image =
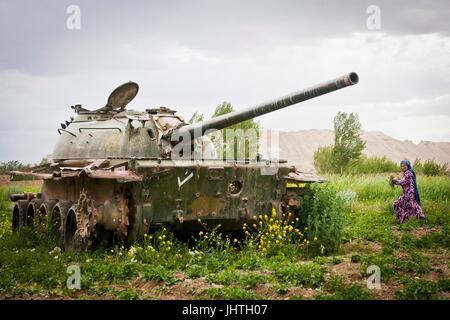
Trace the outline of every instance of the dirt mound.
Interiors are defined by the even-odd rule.
[[[408,140],[401,141],[393,138],[379,131],[361,131],[361,137],[367,142],[364,154],[371,156],[385,156],[395,162],[399,162],[404,158],[412,160],[419,159],[423,161],[430,159],[440,163],[450,163],[450,142],[436,142],[422,141],[418,144]],[[293,163],[300,169],[310,171],[314,171],[313,160],[314,151],[320,146],[325,146],[332,145],[334,141],[334,132],[331,130],[312,129],[289,132],[278,131],[279,141],[279,158],[288,160]],[[265,157],[269,157],[270,153],[274,149],[268,142],[271,132],[270,130],[266,130],[265,134],[261,134],[260,153]]]

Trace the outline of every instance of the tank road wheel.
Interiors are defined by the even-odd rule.
[[[25,221],[27,225],[33,225],[34,223],[36,212],[41,204],[45,201],[44,200],[38,199],[34,199],[30,201],[27,208],[26,217],[26,221]]]
[[[76,212],[78,208],[78,204],[73,204],[68,211],[63,230],[64,232],[64,247],[67,251],[67,249],[72,249],[75,245],[77,226]]]
[[[29,202],[28,200],[18,200],[15,205],[13,209],[12,222],[12,228],[13,232],[17,231],[19,227],[23,226],[25,224],[26,214]]]
[[[70,201],[59,201],[54,207],[52,211],[48,220],[48,231],[49,239],[55,241],[61,247],[64,243],[65,225],[68,212],[72,204]]]
[[[57,200],[47,200],[42,202],[35,212],[35,227],[40,231],[45,232],[49,217],[51,214],[54,207],[57,202]]]

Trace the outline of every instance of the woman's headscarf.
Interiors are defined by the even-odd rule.
[[[420,205],[421,205],[421,203],[419,193],[417,186],[416,179],[416,174],[414,170],[412,168],[411,164],[409,160],[402,160],[401,163],[402,164],[406,165],[408,169],[412,174],[413,175],[414,189],[416,202]]]

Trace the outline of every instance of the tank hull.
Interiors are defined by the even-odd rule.
[[[190,234],[203,230],[205,222],[211,228],[221,223],[221,230],[230,232],[242,230],[243,223],[250,223],[255,215],[270,214],[273,208],[279,214],[295,211],[299,205],[295,201],[296,193],[286,186],[296,173],[295,169],[284,163],[266,162],[245,162],[209,160],[129,160],[121,166],[98,175],[99,170],[95,170],[95,175],[89,175],[90,171],[85,168],[74,168],[59,176],[45,175],[41,193],[27,199],[30,209],[24,223],[31,223],[56,221],[54,235],[63,246],[72,246],[74,242],[82,245],[92,240],[101,241],[106,234],[108,238],[115,237],[125,241],[132,241],[142,239],[146,233],[163,226]],[[124,177],[126,172],[134,172],[138,178],[133,181],[117,178],[118,174]]]

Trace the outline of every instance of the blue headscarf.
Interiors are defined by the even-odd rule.
[[[419,193],[417,186],[416,179],[416,174],[414,170],[412,168],[411,164],[409,160],[402,160],[401,163],[402,164],[406,165],[408,169],[412,174],[413,175],[414,189],[416,202],[420,205],[421,205],[421,203]]]

